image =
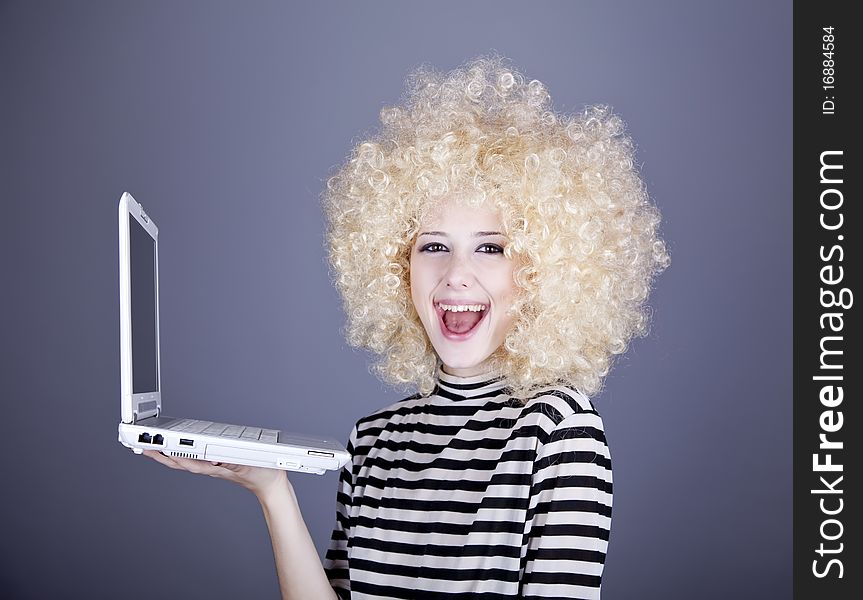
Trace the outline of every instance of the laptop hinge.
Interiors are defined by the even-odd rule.
[[[135,402],[135,408],[133,411],[133,424],[140,420],[141,420],[153,417],[158,417],[160,414],[160,406],[154,399],[149,401]]]

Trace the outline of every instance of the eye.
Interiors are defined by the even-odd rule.
[[[496,244],[487,243],[480,246],[477,250],[485,253],[492,254],[503,253],[503,248]]]
[[[438,242],[433,242],[428,244],[427,244],[420,249],[420,252],[425,252],[436,253],[442,251],[446,251],[446,247],[442,244]]]

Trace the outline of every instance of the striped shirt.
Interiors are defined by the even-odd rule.
[[[567,387],[549,387],[522,403],[512,399],[502,378],[452,376],[438,369],[436,389],[428,396],[414,395],[358,421],[346,446],[353,459],[341,471],[337,496],[337,519],[324,565],[332,586],[341,599],[394,598],[415,599],[598,598],[610,529],[613,477],[602,421],[587,397]]]

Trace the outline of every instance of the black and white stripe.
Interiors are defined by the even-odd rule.
[[[413,396],[358,421],[347,444],[353,460],[341,472],[337,502],[337,519],[325,565],[330,581],[340,598],[447,598],[470,599],[537,598],[598,598],[610,527],[612,499],[612,471],[602,421],[585,395],[565,387],[549,387],[523,404],[512,400],[503,379],[485,380],[485,376],[457,377],[439,371],[436,390],[428,397]]]

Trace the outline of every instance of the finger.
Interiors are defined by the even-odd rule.
[[[233,469],[227,469],[227,464],[214,461],[205,461],[176,457],[168,457],[157,451],[147,450],[143,454],[175,470],[184,470],[191,473],[196,474],[208,475],[213,477],[233,480]],[[230,465],[233,467],[238,467],[238,465]]]
[[[206,463],[197,460],[166,456],[160,452],[156,451],[144,451],[144,454],[161,463],[174,469],[183,470],[197,474],[202,473],[201,465]]]
[[[186,458],[175,457],[174,459],[180,467],[194,473],[200,473],[213,468],[209,462]]]
[[[215,466],[212,461],[205,461],[193,459],[175,457],[173,460],[182,468],[193,473],[213,476],[218,477],[223,476],[227,473],[223,466]]]
[[[180,465],[177,464],[175,460],[169,457],[165,456],[159,452],[150,450],[145,450],[142,454],[160,463],[173,469],[183,469]]]

